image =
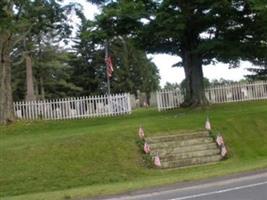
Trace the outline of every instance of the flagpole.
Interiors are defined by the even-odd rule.
[[[110,81],[108,71],[108,64],[106,61],[106,69],[107,83],[107,90],[109,96],[110,94]],[[108,58],[108,40],[106,40],[105,43],[105,60],[109,59]]]

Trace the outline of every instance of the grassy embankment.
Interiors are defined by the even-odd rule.
[[[135,111],[132,115],[110,118],[89,119],[68,121],[55,121],[21,122],[6,127],[0,126],[0,200],[23,200],[68,199],[118,193],[152,186],[205,178],[258,169],[267,167],[267,101],[251,102],[210,106],[208,109],[179,109],[172,111],[160,113],[152,109],[146,109]],[[199,129],[203,127],[208,112],[214,130],[219,131],[223,134],[230,151],[230,159],[213,165],[200,166],[184,169],[166,170],[148,169],[143,166],[140,152],[136,144],[137,136],[137,129],[141,123],[144,127],[146,135],[169,134],[176,131]]]

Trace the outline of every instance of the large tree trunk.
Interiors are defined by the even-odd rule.
[[[203,106],[208,104],[208,101],[205,95],[205,91],[203,82],[203,78],[202,61],[201,56],[197,54],[193,54],[192,52],[188,51],[184,51],[182,57],[183,61],[183,65],[185,73],[186,79],[185,98],[183,103],[182,105],[183,107],[187,107],[191,106],[192,107],[199,106]]]
[[[205,94],[203,79],[202,60],[202,56],[197,50],[200,43],[199,38],[199,33],[195,31],[194,25],[194,21],[192,21],[192,17],[188,17],[187,23],[182,42],[181,49],[181,54],[186,80],[185,97],[182,106],[189,107],[204,106],[208,104],[208,101]],[[193,10],[186,8],[185,11],[191,13],[193,16]]]
[[[3,31],[0,35],[0,80],[1,84],[0,89],[0,122],[1,124],[5,124],[7,123],[15,120],[13,106],[12,92],[11,83],[11,60],[10,55],[12,44],[12,35],[8,32],[3,33]]]
[[[28,53],[26,56],[26,76],[27,88],[25,100],[28,101],[32,101],[36,100],[36,98],[34,94],[34,86],[33,81],[32,64],[32,59],[30,55]]]

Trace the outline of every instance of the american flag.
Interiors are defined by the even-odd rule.
[[[221,135],[217,135],[216,140],[217,145],[220,146],[224,145],[224,141],[222,136]]]
[[[144,151],[146,154],[150,153],[150,147],[145,141],[144,147]]]
[[[141,126],[138,131],[139,137],[140,139],[144,139],[144,130]]]
[[[205,126],[206,130],[210,131],[211,129],[211,125],[208,117],[205,124]]]
[[[158,167],[161,167],[161,162],[159,157],[158,154],[157,154],[154,159],[154,165]]]
[[[112,72],[114,71],[112,62],[111,57],[112,56],[108,56],[105,60],[107,69],[105,70],[107,70],[107,74],[109,78],[112,77]]]
[[[221,152],[221,156],[224,157],[227,155],[227,150],[225,146],[226,145],[222,145]]]

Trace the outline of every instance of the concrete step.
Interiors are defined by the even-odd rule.
[[[161,162],[163,168],[173,168],[189,166],[209,163],[216,162],[220,161],[222,158],[220,154],[220,150],[217,146],[215,142],[209,135],[208,131],[193,131],[195,132],[173,135],[150,137],[145,139],[149,145],[151,150],[150,155],[153,157],[159,155]]]
[[[154,143],[151,144],[147,142],[149,145],[151,149],[155,149],[168,148],[177,147],[191,146],[201,144],[206,144],[214,141],[213,140],[213,139],[209,137],[199,137],[201,138],[197,138],[182,140],[168,141],[164,142]]]
[[[175,141],[185,140],[197,138],[208,137],[209,135],[208,131],[194,131],[196,132],[186,133],[188,134],[182,133],[181,133],[174,135],[159,136],[151,137],[146,138],[146,142],[150,144],[162,142]]]
[[[204,164],[208,163],[212,163],[220,161],[223,158],[219,155],[214,155],[210,156],[206,156],[191,158],[178,160],[161,162],[161,168],[175,168],[188,166]]]
[[[158,153],[159,155],[164,157],[165,156],[169,154],[179,154],[189,152],[194,152],[206,150],[218,149],[216,144],[214,142],[210,142],[208,143],[195,145],[189,146],[180,147],[162,148],[151,148],[151,155],[154,156]]]
[[[164,162],[179,160],[183,159],[187,159],[199,157],[206,157],[215,155],[219,155],[220,151],[218,148],[213,148],[215,149],[210,149],[198,151],[187,152],[183,153],[175,154],[168,154],[164,156],[161,156],[159,153],[160,159],[163,163]]]

